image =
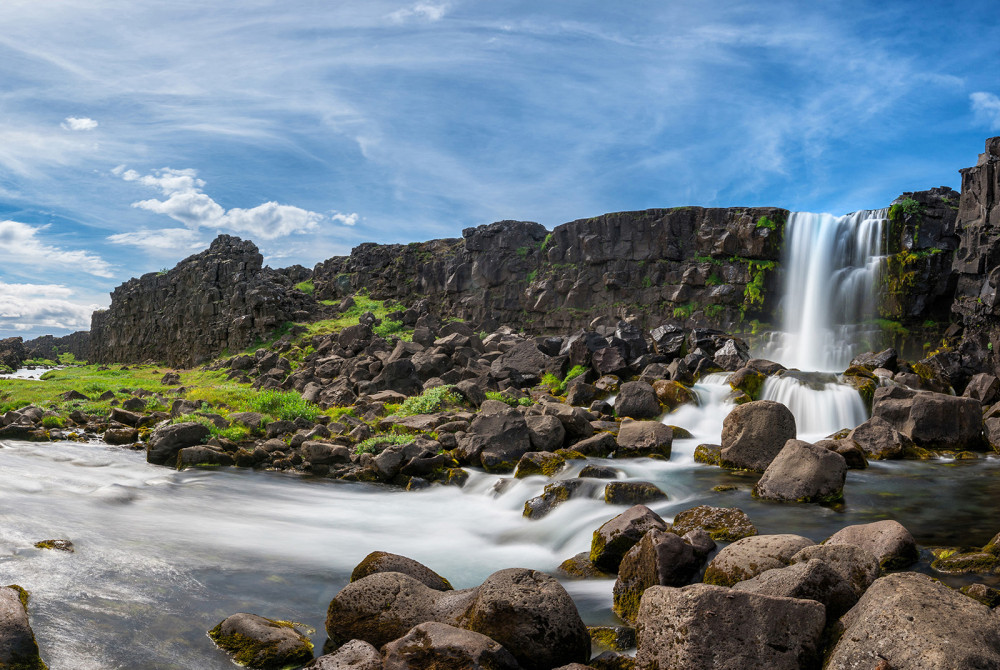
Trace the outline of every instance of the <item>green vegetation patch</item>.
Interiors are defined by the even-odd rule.
[[[464,406],[463,398],[454,389],[453,385],[444,385],[424,391],[420,396],[409,397],[392,413],[397,416],[404,417],[438,412],[446,409]]]
[[[355,453],[359,454],[364,453],[374,453],[378,447],[407,444],[414,441],[415,436],[391,432],[376,435],[358,443],[355,448]]]
[[[309,295],[313,295],[315,291],[314,281],[310,279],[299,283],[295,285],[295,288]]]
[[[507,395],[501,392],[487,391],[485,395],[487,399],[502,402],[512,407],[523,406],[530,406],[534,402],[529,398],[516,398]]]

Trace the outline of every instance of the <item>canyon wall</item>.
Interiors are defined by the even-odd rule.
[[[122,284],[113,291],[110,309],[96,312],[92,316],[89,361],[98,363],[155,361],[177,366],[189,367],[202,363],[227,350],[238,352],[267,337],[285,322],[309,320],[316,311],[316,304],[312,297],[296,289],[288,274],[262,267],[263,259],[254,243],[226,235],[219,235],[207,250],[184,260],[168,272],[147,274]]]

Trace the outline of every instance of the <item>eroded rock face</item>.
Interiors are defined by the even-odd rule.
[[[19,337],[11,337],[13,338],[0,339],[0,366],[4,366],[13,370],[18,369],[27,357],[27,352],[24,346],[23,338]]]
[[[635,661],[637,670],[676,668],[765,668],[777,670],[799,670],[818,666],[821,637],[826,619],[823,605],[813,601],[763,595],[696,583],[682,588],[652,587],[643,594],[637,621],[638,648]]]
[[[919,573],[905,572],[888,575],[876,580],[853,609],[838,622],[836,632],[842,633],[825,666],[831,670],[858,670],[884,663],[889,667],[922,670],[949,668],[964,670],[1000,667],[1000,618],[986,606]]]
[[[226,235],[219,235],[207,250],[186,259],[164,274],[150,273],[122,284],[113,291],[110,309],[93,313],[90,334],[90,361],[101,363],[159,360],[180,367],[193,367],[217,355],[224,350],[239,351],[247,348],[258,338],[264,338],[286,321],[298,320],[295,314],[313,312],[317,305],[311,297],[295,289],[292,281],[286,276],[262,266],[263,258],[254,243]]]

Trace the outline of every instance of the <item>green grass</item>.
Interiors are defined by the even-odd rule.
[[[396,433],[383,433],[367,439],[357,444],[355,448],[355,453],[359,454],[364,453],[373,453],[378,446],[383,445],[394,445],[407,444],[416,438],[412,435],[408,435]]]
[[[444,385],[424,391],[421,395],[408,398],[390,413],[402,417],[426,414],[442,411],[446,409],[464,406],[463,399],[454,389],[452,385]]]
[[[685,320],[689,318],[693,312],[693,305],[689,303],[689,304],[684,305],[674,308],[672,312],[674,319]]]
[[[353,296],[354,302],[353,306],[333,319],[321,320],[306,325],[307,331],[303,338],[308,339],[313,336],[338,332],[344,328],[357,324],[361,316],[366,312],[370,312],[383,323],[374,329],[376,333],[383,337],[393,335],[403,340],[409,341],[412,337],[412,330],[403,328],[402,323],[387,318],[389,313],[396,310],[397,306],[391,305],[387,302],[376,300],[360,292]],[[324,304],[338,304],[331,301],[324,301]]]
[[[201,424],[208,428],[212,437],[217,437],[230,440],[234,442],[239,442],[251,439],[253,432],[251,428],[241,424],[234,424],[224,428],[219,428],[216,424],[206,417],[196,414],[189,414],[176,417],[171,420],[173,424],[189,422],[193,422]]]
[[[707,279],[705,284],[708,286],[717,286],[723,284],[723,280],[717,273],[713,271]]]
[[[766,216],[762,216],[756,223],[756,228],[766,228],[772,230],[776,230],[777,226],[776,222]]]
[[[502,402],[512,407],[523,406],[530,406],[534,402],[529,398],[516,398],[504,394],[500,392],[488,391],[484,393],[487,399]]]
[[[47,429],[54,429],[52,428],[60,429],[65,427],[65,420],[59,417],[53,416],[46,416],[42,418],[42,426]]]
[[[295,288],[309,295],[313,295],[315,291],[315,287],[313,279],[309,279],[295,285]]]

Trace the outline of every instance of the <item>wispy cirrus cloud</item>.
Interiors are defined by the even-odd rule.
[[[986,92],[975,92],[970,95],[971,108],[978,122],[988,126],[992,130],[1000,130],[1000,97],[992,93]]]
[[[42,233],[46,230],[47,226],[35,226],[11,220],[0,221],[0,262],[8,272],[12,268],[35,268],[50,272],[56,270],[61,273],[70,272],[76,273],[81,272],[99,277],[108,278],[113,276],[111,265],[95,254],[82,250],[66,249],[43,240]]]
[[[417,2],[411,6],[398,9],[388,15],[391,21],[398,23],[402,23],[409,19],[417,18],[429,21],[438,21],[442,19],[449,9],[449,5],[446,3],[435,4],[427,2]]]

